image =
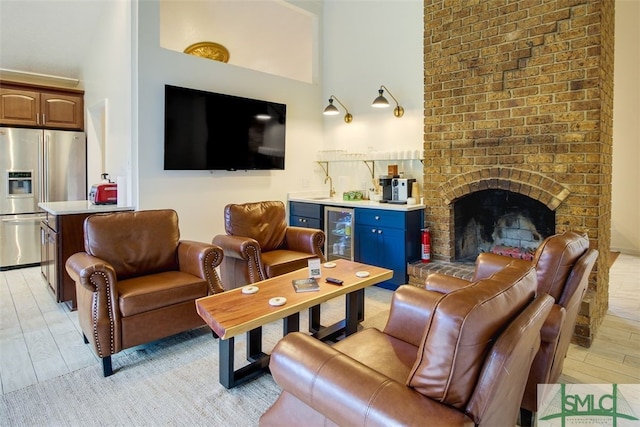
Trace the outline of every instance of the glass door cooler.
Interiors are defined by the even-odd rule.
[[[349,208],[335,207],[325,207],[324,214],[325,233],[326,237],[325,248],[325,256],[328,261],[339,259],[354,260],[354,251],[352,235],[354,227],[354,210]]]

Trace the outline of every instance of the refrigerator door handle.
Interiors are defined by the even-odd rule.
[[[48,184],[45,183],[45,177],[49,177],[49,163],[50,137],[46,132],[44,136],[43,153],[43,162],[42,185],[41,190],[42,200],[40,201],[44,202],[49,200],[49,191]]]
[[[42,135],[39,136],[38,153],[39,170],[40,169],[38,176],[38,202],[45,202],[44,193],[44,188],[45,176],[43,168],[45,163],[44,160],[44,139]]]

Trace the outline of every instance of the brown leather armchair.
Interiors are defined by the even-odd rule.
[[[280,201],[263,201],[241,204],[228,204],[224,210],[224,215],[226,235],[216,235],[212,242],[224,249],[224,257],[220,270],[223,282],[228,289],[236,288],[307,267],[309,259],[318,258],[324,263],[325,258],[322,252],[326,234],[321,230],[291,226],[287,226],[285,204]]]
[[[222,249],[211,244],[179,239],[178,216],[174,210],[150,210],[145,211],[98,214],[87,217],[84,223],[84,252],[76,253],[66,260],[66,270],[76,283],[78,317],[85,343],[91,343],[96,354],[101,358],[105,377],[112,374],[111,355],[125,349],[202,326],[206,322],[196,313],[195,299],[223,291],[216,269],[223,257]]]
[[[514,262],[492,276],[467,286],[443,292],[403,285],[394,292],[388,320],[383,331],[373,328],[364,329],[330,346],[300,332],[290,333],[277,344],[271,354],[270,367],[273,378],[284,389],[274,404],[260,419],[260,426],[299,425],[312,426],[361,425],[374,426],[407,425],[451,426],[458,425],[514,426],[516,421],[529,370],[540,343],[540,329],[554,301],[547,294],[535,299],[536,281],[534,268]]]
[[[598,256],[598,250],[590,249],[587,235],[571,231],[566,232],[547,237],[537,249],[533,261],[520,261],[535,267],[538,285],[537,292],[551,295],[555,302],[552,310],[545,322],[541,332],[541,346],[532,366],[522,403],[520,424],[524,426],[532,423],[533,414],[537,411],[537,384],[557,383],[562,371],[563,363],[570,344],[581,303],[587,288],[589,276]],[[510,257],[486,253],[482,253],[477,259],[473,280],[478,280],[489,276],[514,260]],[[462,279],[447,279],[449,286],[463,286],[470,283]],[[432,276],[432,281],[439,276]]]

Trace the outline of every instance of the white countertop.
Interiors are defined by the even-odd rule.
[[[382,203],[377,201],[365,200],[358,200],[348,201],[338,197],[329,198],[325,195],[319,194],[316,192],[302,192],[298,193],[288,193],[288,201],[302,202],[309,203],[320,204],[330,206],[337,206],[353,208],[357,207],[359,208],[380,209],[400,211],[410,211],[424,209],[426,205],[422,204],[404,204]]]
[[[90,201],[84,200],[82,201],[70,201],[48,202],[44,202],[38,203],[38,206],[45,211],[54,215],[64,215],[86,213],[99,213],[103,212],[126,211],[134,210],[134,207],[130,206],[119,206],[115,204],[105,205],[93,205]]]

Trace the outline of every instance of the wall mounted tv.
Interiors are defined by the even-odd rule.
[[[285,139],[286,105],[278,103],[192,89],[169,85],[165,86],[164,170],[284,170],[285,158]]]

